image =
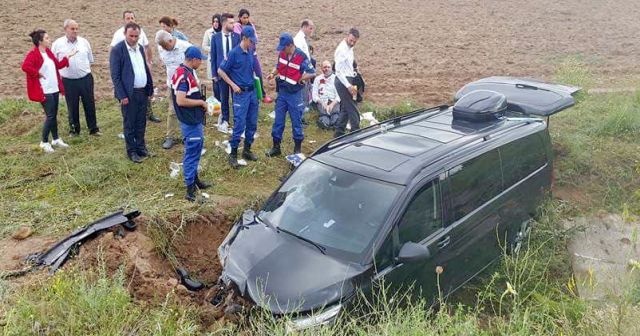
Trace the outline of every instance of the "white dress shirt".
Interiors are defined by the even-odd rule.
[[[114,33],[110,46],[113,47],[125,39],[124,31],[124,27],[125,26],[121,27]],[[138,43],[142,45],[142,46],[146,48],[149,44],[149,42],[146,35],[142,29],[141,27],[140,32],[139,39]]]
[[[326,103],[330,100],[339,102],[340,100],[335,87],[335,80],[336,76],[332,73],[327,77],[323,74],[317,76],[314,80],[312,88],[312,100],[317,103],[322,102]]]
[[[142,51],[139,45],[132,47],[125,43],[131,60],[132,67],[134,71],[134,88],[144,88],[147,83],[147,76],[145,68],[144,60],[142,55]]]
[[[353,86],[348,81],[346,77],[355,77],[356,75],[353,67],[353,63],[355,59],[353,48],[349,47],[345,40],[342,40],[334,52],[335,70],[336,76],[341,83],[347,88]]]
[[[309,60],[311,60],[311,57],[307,41],[306,40],[306,36],[305,34],[301,29],[295,36],[293,40],[295,46],[303,51],[306,55]]]
[[[76,50],[78,51],[73,57],[69,58],[69,66],[59,70],[62,78],[73,79],[78,79],[87,76],[91,71],[91,65],[94,61],[94,59],[91,47],[87,40],[78,36],[74,42],[69,41],[67,37],[64,36],[57,39],[52,45],[52,51],[59,61],[61,60],[67,55]]]
[[[44,61],[40,69],[39,68],[39,73],[41,76],[39,80],[44,94],[50,94],[55,93],[59,91],[57,76],[55,63],[53,61],[46,52],[41,52]]]
[[[185,56],[185,52],[188,47],[192,46],[192,44],[186,41],[178,39],[175,39],[175,44],[173,50],[168,51],[158,45],[159,56],[165,66],[166,70],[167,80],[167,85],[170,86],[171,84],[171,79],[177,68],[180,64],[184,62]]]
[[[222,32],[222,39],[223,51],[224,59],[226,60],[229,52],[234,46],[233,44],[232,33],[226,33]],[[227,49],[227,42],[229,46],[229,47],[228,51]]]

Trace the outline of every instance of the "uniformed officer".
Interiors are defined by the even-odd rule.
[[[279,40],[279,44],[277,48],[278,53],[278,61],[275,69],[269,74],[268,78],[271,82],[276,77],[278,95],[276,100],[275,111],[276,116],[272,128],[273,147],[265,154],[269,157],[282,155],[280,145],[284,131],[286,114],[288,112],[292,125],[292,129],[294,144],[294,154],[301,153],[301,145],[304,138],[302,120],[302,115],[304,107],[303,95],[304,81],[315,78],[315,70],[306,54],[300,49],[295,46],[292,36],[288,33],[282,33]]]
[[[244,145],[242,156],[245,160],[253,161],[257,161],[257,156],[251,152],[251,148],[257,128],[258,110],[258,100],[254,90],[254,64],[256,37],[255,32],[252,26],[243,26],[241,34],[241,42],[228,53],[227,59],[223,61],[218,69],[218,74],[231,88],[233,92],[233,132],[230,140],[231,152],[228,159],[229,164],[235,169],[239,168],[237,157],[237,153],[242,133],[244,132],[245,136]]]
[[[197,169],[199,164],[204,138],[203,128],[204,126],[204,114],[207,108],[207,104],[203,99],[200,89],[199,81],[195,72],[200,66],[204,57],[200,49],[192,45],[186,49],[184,63],[180,64],[173,74],[171,81],[171,88],[174,94],[172,95],[174,108],[179,122],[182,133],[184,145],[183,167],[185,184],[187,188],[186,199],[192,202],[196,199],[195,193],[196,187],[200,189],[206,189],[212,185],[199,179]]]

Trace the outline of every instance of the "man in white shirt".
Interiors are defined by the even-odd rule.
[[[140,27],[134,23],[128,23],[125,27],[125,40],[117,44],[111,50],[109,61],[111,77],[114,88],[114,94],[120,103],[123,120],[123,125],[127,155],[132,162],[141,163],[144,157],[149,156],[145,141],[146,119],[149,97],[153,95],[153,81],[149,67],[145,59],[144,47],[139,44]]]
[[[310,19],[306,19],[301,22],[301,27],[298,33],[294,37],[294,42],[295,46],[303,51],[306,55],[309,60],[311,60],[311,57],[308,44],[307,39],[311,37],[315,29],[314,23]]]
[[[124,40],[125,38],[124,26],[130,23],[136,23],[135,15],[131,10],[127,10],[123,12],[123,26],[118,29],[114,34],[111,41],[109,49],[109,54],[112,48],[120,42]],[[149,42],[147,37],[141,27],[140,30],[140,35],[138,41],[138,43],[144,47],[147,65],[150,69],[152,64],[153,59],[153,55],[152,48],[149,47]],[[150,105],[147,110],[148,115],[148,119],[153,122],[161,122],[160,118],[156,117],[153,113]]]
[[[185,52],[192,44],[186,41],[178,39],[173,36],[165,30],[159,30],[155,36],[155,41],[158,46],[159,57],[162,61],[166,69],[168,92],[168,101],[173,102],[171,80],[176,70],[185,60]],[[173,104],[171,102],[168,107],[167,124],[167,129],[165,139],[162,145],[164,149],[171,149],[177,140],[173,137],[178,136],[179,132],[177,117],[173,108]]]
[[[97,136],[101,135],[100,131],[97,125],[94,92],[94,81],[91,71],[91,65],[94,61],[92,50],[88,41],[82,37],[78,36],[79,26],[77,22],[71,19],[64,20],[65,36],[58,38],[53,44],[51,49],[55,56],[60,60],[72,52],[76,51],[75,57],[69,59],[69,66],[60,70],[60,72],[65,90],[65,99],[67,104],[69,125],[71,135],[76,136],[80,134],[79,105],[81,99],[85,115],[86,122],[90,134]]]
[[[311,56],[310,49],[308,44],[307,39],[311,37],[315,29],[314,22],[308,19],[306,19],[301,22],[301,27],[298,33],[294,37],[294,45],[303,51],[311,63]],[[309,105],[311,101],[311,83],[305,83],[303,90],[303,100],[305,108],[304,110],[305,114],[309,109]],[[307,125],[306,124],[303,114],[303,124]]]
[[[316,77],[314,80],[312,88],[312,101],[317,104],[318,109],[321,115],[337,113],[340,107],[340,98],[337,93],[335,86],[335,80],[336,76],[332,73],[331,64],[327,59],[321,66],[322,74]]]
[[[354,65],[355,58],[353,50],[360,36],[359,31],[355,28],[351,28],[345,38],[340,43],[336,49],[334,55],[336,78],[338,79],[335,83],[336,90],[340,99],[340,107],[339,118],[335,130],[334,137],[339,137],[345,133],[347,122],[350,123],[352,131],[358,130],[360,119],[359,112],[356,103],[357,87],[351,84],[356,76]]]

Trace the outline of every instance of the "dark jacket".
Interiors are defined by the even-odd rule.
[[[218,77],[217,71],[220,65],[224,60],[223,47],[223,41],[224,33],[218,32],[212,37],[210,54],[210,58],[212,73],[212,77]],[[241,37],[236,33],[231,33],[232,47],[227,51],[230,51],[234,47],[240,44]]]
[[[134,82],[134,73],[131,61],[125,40],[119,43],[112,48],[109,60],[110,66],[111,77],[113,84],[115,97],[119,100],[126,98],[130,98],[133,96]],[[139,45],[140,51],[142,55],[147,76],[147,82],[145,88],[145,93],[149,96],[153,96],[153,83],[151,73],[146,62],[146,58],[143,47]]]
[[[45,100],[44,92],[40,83],[40,76],[39,71],[44,61],[44,60],[37,46],[28,52],[22,64],[21,68],[26,74],[27,93],[30,100],[37,102],[44,102]],[[58,70],[69,65],[68,58],[66,57],[59,61],[47,47],[46,52],[49,57],[55,63],[58,86],[60,94],[64,94],[64,87]]]

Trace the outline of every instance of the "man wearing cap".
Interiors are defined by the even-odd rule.
[[[278,95],[276,100],[275,111],[276,116],[272,128],[272,133],[273,147],[265,154],[269,157],[282,155],[280,146],[285,125],[286,112],[288,111],[291,120],[294,145],[294,154],[301,153],[301,145],[304,138],[302,122],[302,115],[304,108],[302,93],[304,86],[304,81],[315,78],[315,71],[309,59],[304,52],[295,46],[292,36],[288,33],[282,33],[279,40],[279,44],[277,48],[279,52],[276,68],[269,74],[268,79],[270,81],[276,78]]]
[[[243,26],[241,34],[241,39],[240,44],[233,48],[218,68],[218,74],[231,88],[233,92],[233,132],[230,140],[231,152],[228,159],[229,164],[235,169],[239,168],[237,157],[238,148],[243,131],[245,135],[244,146],[242,156],[245,160],[253,161],[257,161],[257,156],[251,152],[251,148],[257,128],[258,110],[258,100],[254,90],[254,77],[255,69],[254,64],[256,37],[255,32],[252,26]]]
[[[163,63],[166,69],[167,82],[169,97],[169,101],[173,100],[173,92],[171,88],[172,78],[176,70],[183,62],[185,58],[185,52],[191,45],[191,43],[176,38],[166,31],[161,29],[155,34],[155,41],[158,46],[159,56]],[[178,122],[173,108],[173,104],[169,104],[167,119],[167,129],[165,139],[162,145],[164,149],[171,149],[175,143],[174,137],[177,136],[178,130]]]
[[[196,199],[195,193],[196,187],[200,189],[206,189],[212,185],[199,179],[197,170],[199,163],[204,140],[204,114],[207,108],[207,103],[203,99],[200,89],[199,81],[195,72],[200,66],[204,57],[200,49],[192,45],[186,49],[184,56],[184,63],[179,65],[173,74],[171,81],[171,88],[173,91],[172,100],[175,112],[179,121],[184,143],[184,152],[183,161],[184,179],[187,190],[185,198],[192,202]]]

